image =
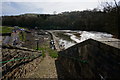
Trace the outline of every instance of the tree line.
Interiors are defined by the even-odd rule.
[[[120,5],[117,5],[117,2],[116,5],[112,6],[107,3],[106,2],[106,6],[101,10],[96,8],[92,10],[77,11],[67,12],[62,12],[64,13],[49,15],[51,14],[27,14],[15,16],[2,16],[2,25],[7,26],[16,26],[25,27],[31,29],[35,29],[33,28],[38,27],[40,29],[44,29],[46,30],[51,29],[68,30],[66,29],[73,30],[81,30],[94,31],[98,31],[107,32],[113,34],[117,37],[119,36],[120,19]]]

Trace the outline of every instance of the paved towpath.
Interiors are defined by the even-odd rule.
[[[55,35],[54,35],[52,31],[48,31],[51,35],[55,43],[55,48],[56,46],[57,51],[60,51],[59,42],[58,44],[59,40]]]

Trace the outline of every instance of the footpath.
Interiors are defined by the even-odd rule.
[[[55,59],[51,58],[46,52],[46,57],[39,63],[41,64],[38,64],[36,69],[32,72],[26,74],[25,78],[56,78],[57,80],[57,73],[55,63]]]

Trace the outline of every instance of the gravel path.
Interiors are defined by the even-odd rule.
[[[46,56],[42,61],[40,64],[38,64],[37,68],[32,72],[31,72],[27,74],[26,73],[26,78],[56,78],[57,80],[57,73],[55,63],[55,59],[51,58],[47,53]]]

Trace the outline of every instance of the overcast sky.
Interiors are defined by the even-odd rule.
[[[101,2],[110,1],[110,2],[114,0],[2,0],[2,8],[0,9],[2,13],[2,15],[17,15],[27,13],[31,13],[46,14],[53,14],[54,10],[55,11],[58,13],[64,12],[67,11],[79,11],[83,10],[96,8],[99,7]],[[116,0],[118,1],[120,0]]]

